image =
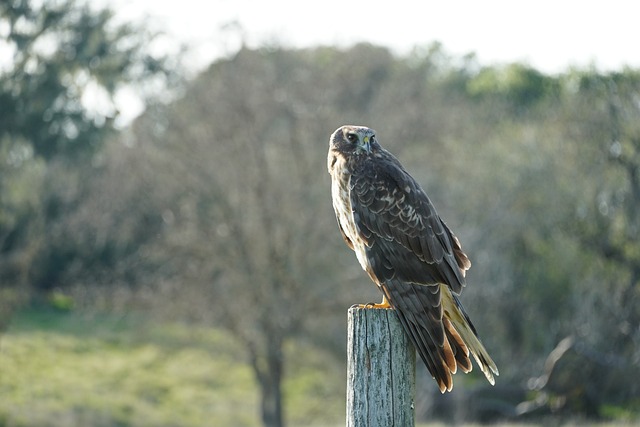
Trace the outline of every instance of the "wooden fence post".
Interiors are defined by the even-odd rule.
[[[347,373],[347,427],[413,427],[415,423],[414,409],[415,387],[415,349],[406,336],[394,311],[390,309],[380,309],[351,307],[348,312],[348,350]]]

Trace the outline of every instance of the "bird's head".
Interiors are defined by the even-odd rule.
[[[379,147],[374,130],[367,127],[362,126],[344,125],[337,129],[330,137],[330,150],[334,150],[342,154],[355,155],[370,154]]]

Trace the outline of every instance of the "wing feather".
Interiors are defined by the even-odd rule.
[[[470,265],[468,258],[463,253],[458,240],[440,218],[428,197],[415,180],[395,161],[383,157],[375,162],[363,162],[361,169],[352,175],[350,183],[351,202],[355,224],[359,233],[370,247],[375,244],[379,246],[392,245],[400,245],[420,261],[420,266],[412,265],[406,266],[404,279],[419,284],[445,283],[456,293],[460,292],[465,283],[464,276],[465,271]],[[402,275],[403,263],[390,258],[392,264]],[[431,277],[436,281],[425,283],[424,277]],[[409,254],[401,254],[403,262],[407,260]]]

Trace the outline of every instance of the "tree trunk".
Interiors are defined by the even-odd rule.
[[[266,347],[261,354],[256,353],[254,345],[250,347],[251,361],[260,389],[261,411],[262,422],[265,427],[284,427],[282,390],[282,382],[284,362],[283,357],[283,343],[281,337],[268,337]]]

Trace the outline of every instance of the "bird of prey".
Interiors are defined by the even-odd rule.
[[[441,219],[425,192],[395,157],[378,143],[374,130],[366,127],[346,125],[339,128],[331,135],[328,156],[328,169],[332,179],[332,201],[340,231],[347,245],[354,251],[361,266],[382,292],[382,303],[367,306],[395,309],[403,327],[442,392],[451,391],[453,386],[452,375],[459,369],[466,373],[472,370],[471,354],[492,386],[498,369],[477,336],[476,330],[457,297],[465,285],[465,274],[471,264],[464,252],[458,239]]]

